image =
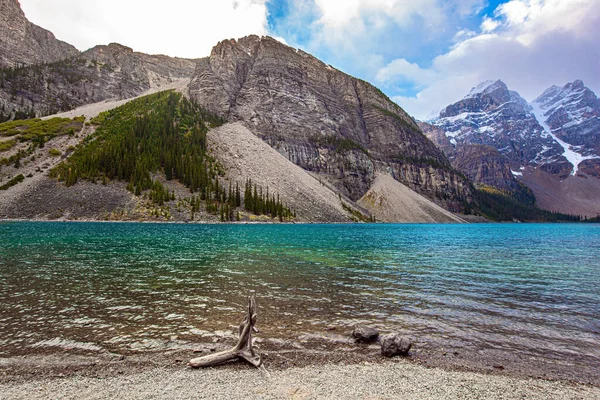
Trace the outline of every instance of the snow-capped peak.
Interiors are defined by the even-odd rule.
[[[472,98],[482,93],[489,93],[501,87],[507,87],[501,80],[492,81],[494,80],[487,80],[472,88],[465,98]]]

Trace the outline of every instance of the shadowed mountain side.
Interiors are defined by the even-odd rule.
[[[329,182],[341,193],[354,201],[362,197],[370,187],[376,170],[390,170],[394,177],[412,189],[451,209],[460,209],[470,194],[470,188],[465,179],[455,172],[444,155],[423,134],[413,119],[379,90],[368,83],[352,77],[324,63],[311,55],[283,44],[272,38],[252,35],[238,40],[225,40],[216,45],[208,58],[200,60],[189,87],[190,96],[202,106],[232,122],[241,122],[255,134],[295,164]]]
[[[279,194],[283,202],[291,209],[296,210],[298,221],[324,222],[350,222],[351,220],[338,195],[329,189],[302,169],[284,157],[256,136],[240,123],[233,123],[224,125],[208,132],[208,141],[214,155],[225,168],[228,179],[241,185],[249,178],[264,189],[268,187],[271,194]]]
[[[420,222],[431,223],[466,222],[405,186],[386,173],[377,174],[372,186],[369,190],[358,202],[359,205],[369,210],[375,217],[378,221],[387,222],[413,223]]]
[[[589,219],[600,215],[600,179],[580,173],[576,176],[571,175],[564,179],[541,170],[529,167],[524,170],[522,175],[519,180],[528,186],[533,192],[540,207],[544,209],[564,213],[587,216]]]

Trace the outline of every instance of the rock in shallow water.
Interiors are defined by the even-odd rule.
[[[386,357],[391,357],[399,355],[402,356],[407,356],[410,349],[412,345],[412,343],[408,338],[404,337],[397,333],[395,334],[390,334],[386,335],[381,338],[381,347],[382,355]]]
[[[375,329],[367,326],[361,325],[356,325],[353,332],[353,336],[356,340],[360,342],[369,343],[375,341],[379,336],[379,332]]]

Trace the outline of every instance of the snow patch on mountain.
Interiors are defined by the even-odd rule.
[[[579,164],[584,161],[590,159],[595,159],[600,157],[593,155],[585,156],[575,151],[574,147],[560,139],[552,132],[546,121],[545,111],[539,103],[535,102],[531,104],[532,111],[539,123],[547,134],[551,136],[553,140],[559,144],[564,149],[563,156],[573,165],[573,169],[570,175],[574,175],[577,173]]]
[[[491,86],[498,82],[499,81],[487,80],[472,88],[470,92],[464,97],[467,98],[471,98],[475,97],[481,93],[482,93]]]

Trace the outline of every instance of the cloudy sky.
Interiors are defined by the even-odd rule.
[[[236,38],[250,34],[271,35],[292,46],[301,48],[343,71],[371,82],[380,88],[416,118],[425,119],[432,112],[460,99],[481,81],[500,79],[530,101],[552,84],[561,85],[578,78],[600,95],[600,0],[168,0],[19,0],[27,16],[33,22],[54,32],[56,36],[84,50],[98,44],[117,42],[144,52],[194,58],[208,55],[212,46],[224,38]]]

